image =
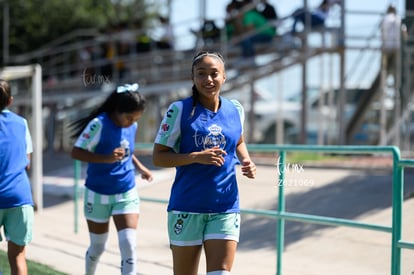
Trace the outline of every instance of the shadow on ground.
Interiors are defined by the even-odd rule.
[[[391,171],[386,172],[380,171],[368,171],[370,172],[347,177],[320,188],[313,189],[305,193],[293,194],[287,195],[285,199],[286,203],[286,211],[291,212],[355,220],[362,215],[376,212],[391,207],[392,197],[392,178]],[[276,245],[277,223],[276,219],[267,218],[251,215],[244,215],[242,218],[240,242],[238,248],[242,250],[263,249],[261,248],[275,249]],[[328,226],[324,225],[290,221],[286,221],[285,232],[285,247],[301,239],[308,237],[313,234],[317,234],[317,231]],[[413,196],[414,190],[414,172],[412,170],[404,174],[405,184],[404,197],[407,199]],[[269,201],[267,205],[266,209],[277,210],[277,201]]]

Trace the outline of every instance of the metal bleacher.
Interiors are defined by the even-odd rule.
[[[38,63],[42,65],[44,84],[44,102],[53,102],[63,97],[69,97],[83,101],[89,95],[94,96],[102,90],[102,84],[110,82],[114,83],[123,82],[139,82],[145,94],[163,94],[179,89],[189,89],[191,59],[193,55],[200,47],[186,50],[161,50],[152,46],[151,50],[144,52],[131,51],[125,54],[119,54],[109,59],[102,57],[97,57],[84,63],[79,57],[82,50],[89,48],[98,51],[108,42],[117,43],[121,41],[123,35],[111,34],[102,34],[93,29],[75,31],[32,52],[10,57],[10,63],[17,64]],[[215,49],[224,53],[226,60],[226,70],[238,70],[237,77],[229,78],[224,89],[227,90],[260,79],[268,75],[304,61],[319,54],[338,51],[333,47],[310,48],[306,53],[299,50],[297,44],[283,45],[283,36],[274,37],[273,43],[257,45],[257,56],[268,55],[266,61],[249,68],[239,68],[236,61],[239,57],[240,50],[236,43],[241,39],[237,37],[231,41],[224,40],[215,44],[201,47],[208,49]],[[112,78],[106,77],[100,69],[105,66],[112,66]],[[122,64],[126,72],[121,78],[117,64]],[[87,73],[91,73],[90,69],[93,69],[91,77],[87,78]],[[318,32],[328,32],[333,30],[325,29]],[[134,34],[138,35],[142,30],[137,30]]]
[[[236,37],[231,40],[222,37],[220,41],[212,44],[190,45],[184,49],[159,49],[151,42],[148,51],[143,52],[132,50],[123,54],[117,53],[108,60],[100,53],[105,44],[122,42],[123,33],[101,33],[94,29],[80,30],[67,34],[35,51],[9,57],[11,65],[18,65],[38,63],[42,66],[43,80],[43,105],[51,109],[50,121],[54,119],[59,111],[61,119],[64,115],[61,111],[74,114],[81,114],[83,109],[91,108],[119,83],[139,82],[142,93],[151,101],[158,110],[165,108],[165,104],[175,98],[191,93],[191,82],[190,73],[192,56],[201,49],[218,50],[224,55],[226,61],[227,79],[222,91],[224,93],[248,86],[252,88],[255,82],[284,71],[296,65],[301,66],[313,58],[327,54],[333,56],[352,49],[348,42],[350,38],[340,33],[342,27],[329,26],[292,37],[283,34],[281,26],[286,18],[282,18],[277,22],[278,34],[271,43],[256,45],[256,66],[240,67],[240,47],[236,44],[243,37]],[[378,74],[370,82],[370,87],[363,87],[366,91],[359,100],[352,117],[347,119],[345,127],[346,143],[351,142],[353,136],[363,122],[365,117],[373,102],[377,101],[381,90],[380,75],[380,68],[372,66],[373,61],[363,62],[363,58],[358,58],[356,62],[360,68],[369,65],[369,71],[378,70]],[[404,63],[402,85],[406,91],[410,90],[412,75],[412,65]],[[408,120],[411,115],[411,99],[406,97],[401,106],[402,119]],[[354,46],[353,50],[364,52],[375,51],[378,55],[381,46],[363,46]],[[390,122],[387,128],[387,142],[392,139],[397,127]],[[412,45],[405,48],[404,62],[412,60]],[[316,45],[302,44],[310,35],[314,38],[319,36],[319,41]],[[26,104],[29,99],[20,96],[15,99],[17,104]],[[90,50],[91,58],[87,60],[80,58],[85,50]],[[143,34],[147,30],[127,30],[135,36]],[[107,76],[103,70],[110,67],[112,72],[111,76]],[[347,39],[345,46],[338,41],[341,36]],[[379,26],[374,31],[378,42]],[[352,67],[349,74],[359,75]],[[343,80],[347,86],[349,76],[345,76]],[[360,36],[361,40],[370,38]],[[338,102],[332,108],[339,107]],[[152,117],[156,121],[161,117]],[[359,73],[362,77],[367,74],[363,73]],[[340,87],[330,87],[338,90]],[[327,89],[321,85],[320,89]]]
[[[192,57],[196,51],[203,49],[217,50],[224,54],[226,60],[227,80],[222,91],[224,93],[244,86],[296,65],[305,63],[312,58],[324,54],[334,54],[344,49],[337,43],[339,32],[339,27],[325,27],[311,32],[320,36],[321,43],[317,46],[310,46],[303,50],[301,42],[305,37],[299,36],[286,40],[287,36],[283,35],[276,36],[271,43],[256,45],[256,61],[256,66],[248,67],[240,67],[237,62],[240,58],[240,49],[237,43],[242,37],[237,37],[228,42],[225,38],[215,44],[196,46],[192,48],[183,50],[158,49],[151,44],[149,50],[145,52],[130,51],[124,54],[118,54],[109,59],[105,58],[100,55],[85,61],[80,58],[82,50],[90,49],[94,52],[99,52],[106,43],[119,43],[122,39],[122,35],[118,33],[101,33],[95,30],[77,30],[32,52],[10,57],[10,63],[17,64],[39,63],[42,67],[43,77],[43,104],[50,107],[52,111],[51,121],[59,110],[80,114],[82,107],[89,108],[105,97],[106,93],[112,89],[119,83],[125,83],[138,82],[142,93],[152,101],[161,101],[165,97],[170,99],[178,94],[189,93],[191,89],[190,69]],[[111,77],[106,76],[102,70],[106,66],[112,69]],[[154,104],[158,108],[166,108],[162,104],[158,102]],[[145,30],[135,30],[133,35],[138,35]],[[119,63],[126,72],[121,75]],[[19,98],[23,103],[25,98]]]

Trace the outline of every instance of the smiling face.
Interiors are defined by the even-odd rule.
[[[213,54],[207,54],[199,56],[195,59],[192,71],[192,79],[194,84],[199,92],[200,100],[208,100],[217,99],[219,95],[222,86],[226,78],[225,73],[224,62],[217,55]]]

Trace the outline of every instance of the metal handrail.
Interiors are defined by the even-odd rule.
[[[414,166],[414,160],[412,159],[402,159],[398,162],[398,166],[402,169],[402,173],[404,170],[404,168],[409,168],[409,167],[413,168]],[[397,246],[400,248],[410,249],[414,250],[414,242],[411,242],[405,241],[400,238],[397,243]]]
[[[355,154],[378,153],[388,153],[392,155],[393,159],[393,166],[392,213],[392,226],[384,226],[367,223],[362,223],[346,219],[329,218],[322,216],[317,216],[286,212],[284,207],[285,203],[283,184],[279,185],[278,207],[278,211],[272,211],[275,218],[279,219],[277,233],[277,258],[276,275],[282,275],[284,232],[284,221],[287,219],[304,222],[320,223],[329,225],[344,226],[351,226],[356,228],[381,231],[391,233],[392,237],[391,250],[391,275],[401,275],[401,249],[404,244],[400,244],[401,239],[402,209],[403,195],[402,197],[403,184],[402,169],[399,165],[400,158],[400,151],[398,147],[392,146],[323,146],[301,145],[289,145],[253,144],[248,146],[250,152],[279,152],[280,156],[279,165],[284,165],[286,152],[321,152],[332,153]],[[281,173],[279,181],[283,181],[284,173]]]

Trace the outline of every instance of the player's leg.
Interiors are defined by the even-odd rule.
[[[177,275],[197,275],[202,246],[201,245],[193,246],[181,246],[171,245],[172,254],[173,258],[173,273]]]
[[[105,250],[108,237],[109,222],[105,223],[97,223],[87,219],[87,223],[89,231],[89,235],[90,243],[85,256],[85,271],[86,275],[93,275],[96,271],[97,265],[101,256]]]
[[[207,275],[217,275],[230,274],[235,257],[240,230],[240,213],[226,213],[224,214],[214,214],[210,215],[206,228],[204,238],[204,247],[206,256],[207,268]]]
[[[118,239],[121,258],[121,274],[136,274],[137,270],[137,250],[136,252],[137,234],[136,229],[138,224],[139,214],[139,203],[140,203],[138,195],[135,189],[133,189],[117,197],[123,198],[118,202],[114,203],[112,212],[113,218],[118,234]]]
[[[18,245],[11,241],[8,241],[8,260],[10,265],[11,273],[13,275],[27,275],[27,269],[26,258],[25,251],[26,253],[26,248],[27,247]]]
[[[173,259],[173,268],[174,274],[181,275],[194,275],[198,274],[199,261],[202,249],[202,238],[205,224],[204,219],[206,215],[202,214],[191,214],[172,211],[173,212],[168,212],[168,230]]]
[[[98,262],[101,256],[105,250],[106,244],[108,237],[109,226],[110,210],[110,205],[100,203],[103,201],[107,201],[107,196],[103,196],[92,191],[86,188],[85,190],[84,203],[84,214],[87,221],[88,228],[89,232],[90,243],[85,256],[85,275],[91,275],[95,274]]]
[[[7,209],[6,209],[3,217],[4,223],[4,230],[8,244],[8,251],[7,253],[12,275],[28,275],[26,259],[26,245],[29,244],[32,239],[32,232],[34,215],[34,211],[32,205],[25,205],[23,206]]]
[[[206,253],[207,269],[208,275],[213,274],[230,274],[234,260],[236,252],[237,246],[237,242],[233,240],[208,240],[204,242],[205,255]],[[217,273],[210,273],[215,272]]]
[[[138,222],[139,214],[120,214],[118,215],[114,215],[113,217],[118,233],[118,240],[121,257],[121,275],[130,274],[136,274],[137,270],[137,253],[136,248],[137,238],[137,234],[136,230]]]

